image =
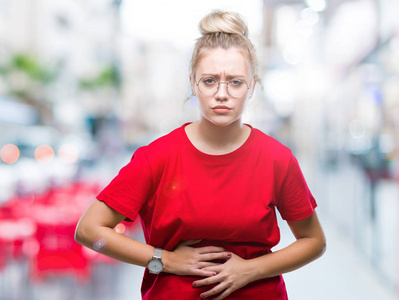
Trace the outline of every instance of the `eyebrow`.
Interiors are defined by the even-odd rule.
[[[245,76],[243,75],[227,75],[226,77],[227,79],[240,78],[245,78]],[[218,78],[222,77],[218,74],[206,73],[201,74],[202,77],[207,76],[211,76],[217,78]]]

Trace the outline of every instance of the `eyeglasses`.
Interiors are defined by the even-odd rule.
[[[221,84],[226,84],[227,93],[234,98],[239,98],[245,96],[249,89],[249,86],[245,80],[235,78],[227,82],[221,82],[217,81],[214,77],[202,77],[196,84],[198,88],[201,93],[207,96],[211,96],[215,95],[218,91]]]

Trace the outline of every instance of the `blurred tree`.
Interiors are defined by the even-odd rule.
[[[54,70],[50,70],[39,63],[35,57],[24,54],[17,54],[12,57],[11,62],[11,67],[16,70],[24,72],[33,79],[45,83],[49,83],[55,78],[55,74]]]
[[[33,55],[28,53],[16,53],[8,57],[10,58],[0,65],[0,76],[5,80],[5,92],[6,94],[34,107],[39,112],[39,122],[44,124],[52,122],[53,118],[52,105],[51,99],[47,99],[46,94],[46,89],[48,89],[50,84],[56,79],[59,74],[59,67],[55,66],[50,68],[39,61],[39,59]]]
[[[106,131],[116,127],[118,124],[117,111],[119,95],[122,82],[119,68],[116,63],[110,62],[98,70],[100,71],[89,77],[82,78],[78,80],[78,88],[89,95],[88,99],[95,99],[94,105],[88,111],[87,122],[89,129],[94,139],[101,140],[103,135],[108,135]],[[105,139],[109,140],[109,136]]]
[[[106,88],[119,89],[121,84],[120,74],[118,68],[114,63],[110,65],[105,67],[97,74],[90,78],[79,79],[79,87],[84,90],[94,90]]]

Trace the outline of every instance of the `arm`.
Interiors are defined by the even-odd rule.
[[[303,220],[292,222],[287,222],[296,239],[296,241],[285,248],[265,256],[259,258],[259,263],[261,263],[263,267],[258,269],[255,276],[255,280],[274,276],[289,272],[297,269],[307,264],[320,257],[325,252],[326,246],[326,240],[321,226],[316,213],[313,213],[311,216]],[[252,262],[255,263],[256,259]]]
[[[116,232],[113,228],[126,218],[124,216],[101,201],[95,200],[81,218],[77,226],[75,234],[75,240],[79,243],[91,249],[118,260],[124,262],[144,267],[146,267],[148,262],[152,258],[155,247],[135,240],[122,234]],[[215,259],[228,259],[228,254],[223,248],[217,247],[211,247],[193,248],[188,246],[197,242],[195,239],[181,243],[174,251],[169,251],[163,250],[162,260],[165,266],[164,271],[170,273],[182,275],[213,276],[215,272],[206,270],[203,268],[214,265],[208,261]],[[100,250],[94,244],[100,239],[106,243]]]
[[[196,281],[192,284],[196,287],[220,282],[217,286],[206,292],[201,295],[202,299],[221,293],[215,300],[223,299],[229,295],[234,291],[246,285],[251,282],[259,279],[271,277],[292,271],[301,267],[320,257],[324,253],[326,246],[326,242],[325,237],[316,213],[303,220],[292,222],[288,222],[291,230],[296,238],[296,241],[290,245],[278,251],[250,260],[245,260],[233,254],[232,256],[225,264],[205,269],[219,273],[215,276]]]
[[[145,267],[148,262],[152,257],[155,248],[130,238],[122,234],[117,233],[113,228],[125,219],[123,215],[108,206],[103,201],[95,200],[83,215],[78,224],[75,233],[75,240],[84,246],[120,261]],[[99,239],[103,239],[105,241],[105,245],[100,249],[94,245]]]

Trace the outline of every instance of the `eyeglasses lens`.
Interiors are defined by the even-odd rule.
[[[228,82],[219,82],[212,78],[201,78],[198,84],[199,91],[203,94],[208,96],[212,96],[216,94],[217,93],[219,89],[221,84],[226,84],[227,86],[227,91],[230,96],[236,98],[242,97],[243,96],[247,93],[248,89],[248,84],[243,80],[239,79],[234,79]]]

